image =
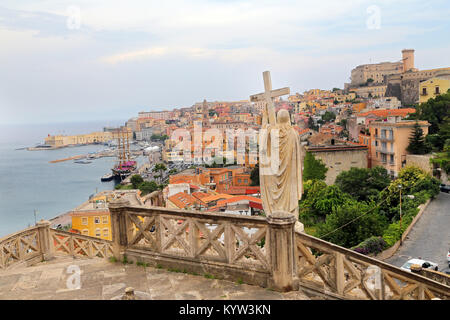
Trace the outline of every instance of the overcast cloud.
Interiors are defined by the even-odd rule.
[[[290,86],[292,94],[313,88],[329,89],[342,86],[349,80],[350,70],[359,64],[400,60],[402,48],[416,48],[416,67],[421,69],[450,66],[450,44],[448,40],[450,6],[447,1],[383,0],[375,1],[266,1],[262,0],[248,1],[121,1],[111,0],[89,1],[33,1],[1,0],[0,5],[0,107],[2,111],[1,123],[23,123],[78,120],[128,119],[143,110],[160,110],[189,106],[201,100],[247,100],[249,95],[262,91],[262,71],[271,70],[273,87]],[[379,28],[367,27],[373,17],[373,5],[380,10]]]

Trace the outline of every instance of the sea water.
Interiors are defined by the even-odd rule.
[[[19,148],[34,146],[38,143],[43,143],[47,134],[80,134],[103,130],[103,126],[119,125],[124,123],[110,123],[91,122],[87,123],[59,123],[40,125],[1,125],[0,129],[3,134],[0,137],[0,238],[8,234],[19,231],[35,224],[34,210],[38,219],[50,219],[60,214],[66,213],[89,199],[89,196],[97,192],[114,189],[114,182],[101,182],[101,178],[105,173],[109,173],[116,160],[113,156],[90,160],[91,164],[77,164],[72,160],[56,163],[49,163],[49,161],[87,154],[107,148],[103,145],[91,145],[50,150],[31,151],[25,150],[15,150]]]

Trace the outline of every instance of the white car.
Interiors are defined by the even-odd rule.
[[[449,267],[450,269],[450,248],[447,254],[447,259]]]
[[[415,264],[419,265],[424,268],[428,268],[438,271],[438,264],[428,261],[420,259],[413,259],[409,260],[400,268],[407,271],[411,271],[410,268],[411,265]]]

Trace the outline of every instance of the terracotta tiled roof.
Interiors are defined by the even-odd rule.
[[[202,198],[202,202],[203,201],[206,203],[213,201],[219,200],[222,199],[229,199],[234,197],[233,195],[225,194],[219,194],[215,195],[211,195],[207,197]]]
[[[364,117],[370,115],[374,115],[379,117],[398,116],[402,116],[404,117],[411,113],[415,113],[416,110],[413,108],[404,108],[400,109],[386,109],[372,110],[367,112],[361,113],[356,116],[360,117]]]
[[[210,194],[203,192],[195,192],[191,194],[193,195],[192,196],[199,200],[203,202],[203,198],[211,196],[210,195]]]
[[[196,203],[200,203],[200,201],[191,195],[188,194],[183,192],[180,192],[168,198],[171,202],[179,208],[182,209],[189,207],[195,204]]]
[[[260,191],[260,187],[258,186],[232,186],[227,190],[223,191],[223,193],[234,195],[242,195],[259,193]]]
[[[262,204],[262,200],[259,198],[254,197],[246,195],[241,195],[239,196],[235,196],[231,198],[224,200],[218,201],[217,206],[219,206],[219,207],[227,204],[236,202],[244,200],[248,200],[248,201],[257,203]]]

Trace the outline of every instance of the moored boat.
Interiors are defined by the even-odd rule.
[[[74,161],[74,163],[83,164],[89,164],[93,162],[91,161],[81,160],[78,160]]]
[[[101,181],[104,182],[113,180],[114,176],[112,173],[108,173],[106,174],[101,177]]]

